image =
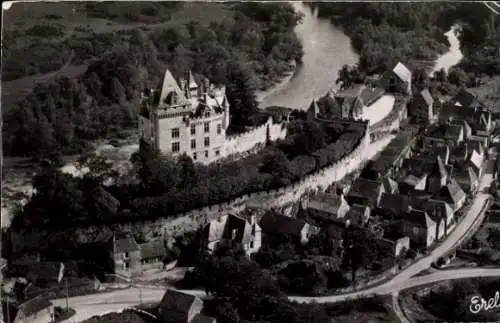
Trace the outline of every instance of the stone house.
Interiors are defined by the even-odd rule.
[[[347,202],[351,205],[356,204],[366,205],[373,208],[378,207],[382,195],[385,191],[384,187],[381,182],[367,179],[363,178],[357,178],[354,182],[346,197]]]
[[[111,242],[111,256],[114,262],[114,269],[115,273],[129,277],[136,274],[138,274],[142,271],[141,264],[141,251],[139,246],[134,238],[130,233],[115,235],[114,233]]]
[[[139,245],[140,253],[141,268],[142,270],[155,268],[159,268],[163,267],[163,261],[167,253],[167,246],[165,240],[153,240]]]
[[[453,211],[455,212],[461,208],[464,204],[466,200],[466,195],[455,179],[448,180],[447,186],[442,187],[441,191],[434,199],[443,201],[447,203],[451,206]]]
[[[439,215],[435,214],[428,214],[433,221],[435,222],[436,226],[436,234],[435,232],[436,241],[440,241],[445,237],[446,233],[446,228],[445,219],[441,218]]]
[[[350,208],[349,204],[347,202],[342,194],[338,195],[334,194],[321,192],[317,192],[317,193],[304,200],[303,207],[308,211],[311,216],[323,219],[336,218],[341,219],[345,217]]]
[[[468,108],[472,108],[472,109],[484,106],[478,101],[477,96],[470,92],[464,89],[462,89],[451,99],[451,103],[458,107]]]
[[[297,244],[307,244],[312,233],[316,228],[307,223],[302,219],[298,219],[284,216],[279,214],[274,214],[272,215],[267,215],[262,218],[259,224],[265,235],[265,239],[286,238]]]
[[[21,304],[15,309],[9,313],[11,320],[14,316],[14,319],[10,322],[17,323],[44,322],[53,322],[54,305],[46,298],[41,295]]]
[[[242,245],[248,256],[257,252],[261,248],[262,240],[261,227],[255,221],[255,216],[250,216],[250,222],[240,217],[233,214],[228,214],[210,222],[205,228],[203,234],[203,241],[208,251],[211,252],[215,249],[218,243],[224,241],[232,241]]]
[[[442,160],[439,155],[436,159],[434,166],[431,170],[430,175],[429,173],[427,184],[427,188],[426,188],[428,192],[433,193],[438,192],[442,187],[446,185],[448,178],[448,173]]]
[[[409,237],[412,242],[418,245],[422,245],[427,248],[428,248],[435,242],[437,229],[436,224],[428,214],[424,211],[412,209],[409,213],[406,214],[402,223],[402,234]]]
[[[367,224],[371,217],[371,208],[368,206],[354,204],[347,213],[345,217],[345,222],[347,226],[354,225],[354,226],[363,227]]]
[[[418,124],[424,123],[428,125],[437,122],[438,115],[435,111],[434,104],[434,100],[428,89],[424,89],[414,95],[411,102],[409,106],[409,116]]]
[[[389,92],[399,92],[404,93],[410,95],[412,94],[412,74],[410,70],[406,66],[400,62],[398,62],[393,69],[385,72],[382,76],[379,81],[382,88]]]
[[[455,219],[454,213],[450,205],[446,202],[437,200],[429,199],[424,202],[421,208],[434,219],[437,218],[443,220],[444,224],[444,229],[445,235],[449,234],[456,224]]]
[[[407,237],[394,238],[396,239],[388,238],[383,238],[378,241],[379,246],[381,251],[386,254],[393,258],[396,258],[402,256],[404,252],[408,251],[410,248],[410,239],[411,238]]]
[[[465,193],[472,195],[476,194],[479,187],[479,180],[475,172],[470,166],[465,169],[459,169],[452,174],[454,178]]]
[[[163,322],[174,323],[187,323],[210,322],[214,322],[214,319],[206,316],[201,313],[204,306],[203,300],[198,297],[172,289],[167,289],[159,305],[158,310],[159,315]]]
[[[464,133],[464,127],[461,125],[447,125],[441,124],[439,125],[434,125],[429,127],[426,131],[423,138],[423,145],[424,149],[436,149],[443,148],[447,145],[451,147],[455,147],[465,140]]]

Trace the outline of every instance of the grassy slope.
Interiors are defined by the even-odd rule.
[[[57,24],[64,26],[66,34],[57,39],[51,39],[50,42],[61,42],[71,35],[76,27],[86,27],[97,33],[108,33],[120,30],[137,28],[143,26],[147,27],[151,30],[170,27],[174,25],[184,24],[192,20],[196,21],[202,24],[208,24],[213,21],[221,21],[232,16],[232,12],[225,3],[186,3],[177,11],[173,13],[172,17],[164,22],[148,24],[142,23],[126,23],[113,21],[105,19],[87,17],[83,4],[73,3],[26,2],[14,4],[10,10],[4,12],[4,33],[22,32],[36,25]],[[12,107],[14,103],[28,95],[37,83],[46,82],[58,76],[74,77],[86,71],[87,65],[75,66],[70,64],[54,72],[29,76],[6,82],[2,82],[2,111],[4,112]],[[16,39],[15,43],[7,44],[11,46],[26,48],[34,40],[30,37],[22,37],[22,39]],[[50,20],[45,17],[50,14],[61,16],[61,19]],[[118,4],[119,9],[126,10],[126,4]]]

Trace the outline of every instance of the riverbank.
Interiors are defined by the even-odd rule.
[[[296,61],[291,61],[289,63],[291,67],[291,71],[277,82],[265,90],[258,90],[256,93],[256,97],[259,104],[267,97],[271,95],[284,88],[290,81],[295,75],[297,69],[297,65]],[[260,108],[266,108],[266,106],[260,106]]]

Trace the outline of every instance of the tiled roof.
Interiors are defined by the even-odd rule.
[[[404,183],[412,187],[414,187],[418,185],[422,180],[422,178],[417,176],[413,175],[410,174],[404,178],[403,183]]]
[[[180,102],[186,101],[185,95],[184,94],[179,87],[177,82],[171,73],[168,69],[166,69],[162,86],[159,99],[159,104],[163,104],[168,95],[173,92],[177,95],[178,98]]]
[[[236,242],[245,244],[250,242],[252,238],[251,227],[249,223],[244,219],[233,214],[228,214],[230,215],[225,215],[215,220],[210,222],[207,226],[206,231],[206,235],[209,242],[218,241],[222,239],[227,239],[232,240]]]
[[[117,235],[115,238],[115,253],[121,253],[139,251],[139,246],[134,238],[131,234],[126,234],[124,235]]]
[[[452,100],[452,101],[455,105],[458,101],[462,107],[467,108],[474,102],[476,98],[475,95],[469,92],[462,88]]]
[[[326,193],[322,192],[319,192],[314,195],[310,197],[308,207],[313,209],[330,213],[335,214],[337,213],[342,204],[342,203],[346,203],[343,197],[335,194]]]
[[[430,228],[431,226],[435,224],[435,223],[427,213],[427,212],[420,210],[415,210],[413,209],[407,214],[406,219],[408,221],[415,224],[422,226],[426,228]]]
[[[411,83],[412,75],[409,69],[404,65],[400,62],[398,62],[396,66],[393,68],[393,72],[399,77],[401,81],[406,82],[409,84]]]
[[[168,318],[168,313],[175,313],[177,317],[180,314],[185,314],[186,318],[194,302],[196,301],[197,297],[192,295],[171,289],[167,289],[161,301],[162,315],[163,317]]]
[[[52,305],[50,301],[46,298],[41,295],[19,305],[18,309],[18,313],[21,312],[26,316],[28,317],[49,307]]]
[[[429,199],[422,205],[424,211],[425,211],[430,215],[434,217],[438,217],[447,221],[451,219],[451,217],[452,219],[454,214],[452,209],[449,204],[444,201]]]
[[[345,218],[351,222],[349,223],[356,225],[360,225],[365,224],[368,219],[364,215],[369,214],[370,210],[371,209],[367,206],[360,205],[354,204],[347,213]]]
[[[379,190],[381,186],[381,182],[360,178],[356,179],[348,193],[348,196],[367,198],[372,200],[376,198]]]
[[[398,190],[398,184],[394,180],[387,176],[382,179],[382,183],[385,191],[390,193],[395,192]]]
[[[142,259],[154,258],[161,257],[165,256],[167,251],[165,245],[165,241],[161,240],[154,240],[146,243],[140,244],[141,256]]]
[[[475,149],[470,156],[469,161],[476,169],[481,169],[483,158]]]
[[[272,215],[267,215],[262,218],[259,224],[263,231],[269,233],[282,234],[294,236],[300,236],[302,230],[306,224],[305,220],[293,218],[278,214],[274,214]]]
[[[409,210],[410,204],[410,200],[407,196],[403,195],[400,195],[383,193],[381,199],[380,204],[380,208],[384,210],[391,210],[397,213],[402,212],[406,212]]]
[[[446,198],[450,199],[452,203],[457,203],[466,196],[463,190],[462,189],[454,179],[451,179],[445,187],[443,187],[443,191],[441,195]]]

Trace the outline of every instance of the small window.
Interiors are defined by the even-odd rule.
[[[129,253],[127,252],[125,252],[125,258],[128,258],[129,257]]]
[[[193,156],[192,159],[195,160],[197,159],[197,154],[195,151],[192,156]]]
[[[209,122],[205,122],[204,125],[204,132],[207,133],[209,132]]]
[[[205,153],[205,158],[208,158],[208,151],[203,152]]]
[[[172,129],[172,138],[178,138],[180,135],[179,128],[176,128]]]
[[[196,139],[192,139],[191,142],[191,149],[196,149]]]
[[[222,127],[221,124],[217,124],[217,134],[221,134]]]
[[[204,115],[205,115],[205,118],[209,118],[210,116],[210,112],[208,111],[206,111]]]
[[[179,152],[180,150],[180,144],[179,142],[175,142],[173,143],[172,144],[172,152]]]
[[[191,124],[191,135],[195,135],[196,133],[196,126],[195,124]]]
[[[220,150],[216,150],[215,153],[216,156],[220,156]]]
[[[209,147],[210,145],[210,139],[209,137],[205,137],[204,140],[204,145],[205,147]]]

